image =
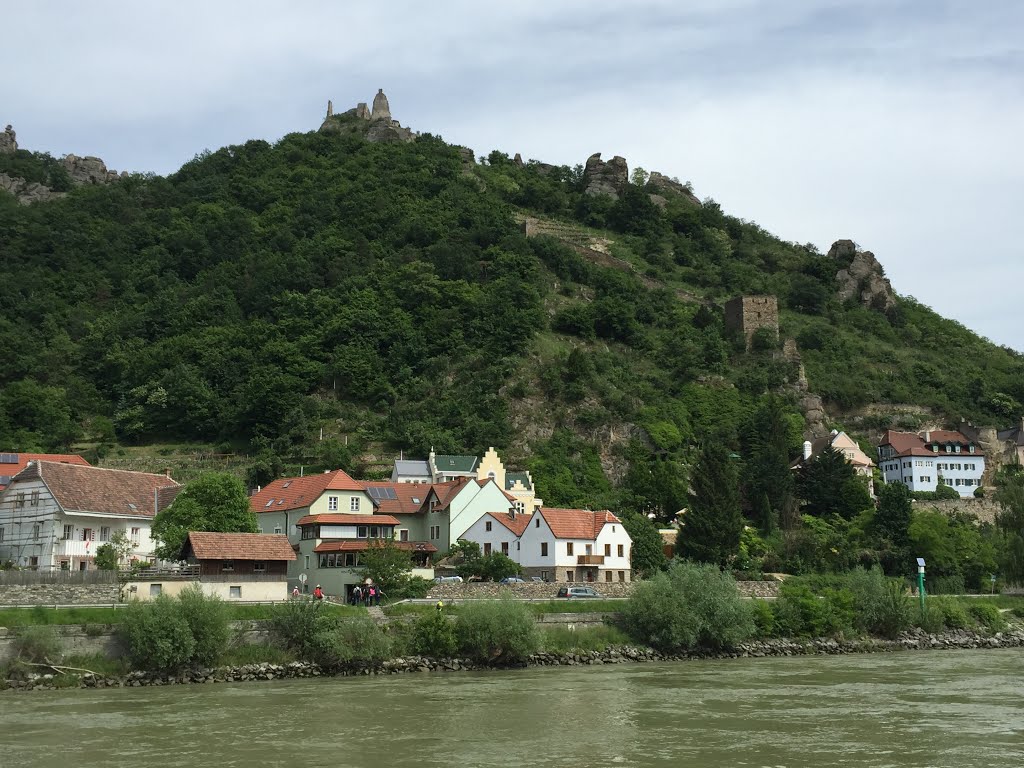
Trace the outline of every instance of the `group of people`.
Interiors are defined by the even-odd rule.
[[[350,604],[355,605],[363,604],[367,607],[374,605],[380,605],[381,595],[381,591],[379,587],[372,583],[367,585],[356,585],[353,589],[350,596]]]

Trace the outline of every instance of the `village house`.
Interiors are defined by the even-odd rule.
[[[88,462],[80,456],[75,454],[43,454],[21,453],[0,453],[0,492],[10,484],[12,478],[27,467],[29,463],[42,461],[73,464],[84,466],[90,466]]]
[[[842,454],[854,469],[856,474],[866,479],[869,492],[874,495],[873,479],[874,461],[860,448],[859,444],[843,431],[833,430],[828,436],[810,440],[804,442],[801,457],[791,464],[791,469],[799,469],[830,447]]]
[[[461,539],[476,543],[480,546],[482,555],[489,555],[493,553],[501,553],[519,564],[520,560],[520,538],[530,523],[532,515],[509,512],[490,512],[485,514],[465,531]]]
[[[520,535],[513,559],[521,565],[525,576],[560,582],[631,582],[631,539],[618,518],[607,510],[597,511],[545,507],[533,514]]]
[[[126,599],[150,600],[162,594],[176,596],[190,584],[198,584],[204,593],[230,601],[255,602],[280,601],[288,599],[288,564],[296,560],[296,553],[285,535],[265,534],[198,532],[189,532],[180,557],[188,563],[185,567],[167,571],[141,571],[123,590]]]
[[[153,560],[155,545],[149,533],[154,516],[173,501],[181,486],[165,475],[102,468],[70,463],[40,461],[29,463],[0,494],[0,562],[9,562],[18,567],[45,570],[90,570],[97,547],[111,540],[118,531],[124,531],[131,545],[128,561]]]
[[[985,467],[985,457],[979,445],[971,441],[960,432],[943,430],[929,431],[919,434],[887,430],[878,448],[880,469],[885,483],[901,482],[912,491],[935,491],[941,483],[952,488],[962,497],[968,498],[973,496],[975,490],[981,486]]]

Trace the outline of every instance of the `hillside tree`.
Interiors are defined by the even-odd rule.
[[[737,471],[728,447],[719,442],[707,442],[691,475],[690,506],[683,518],[683,523],[677,537],[676,552],[680,557],[697,562],[726,566],[737,555],[744,522],[740,507],[740,497]]]
[[[161,559],[174,561],[180,559],[182,548],[190,531],[253,533],[259,532],[256,517],[252,511],[245,488],[239,479],[227,473],[213,472],[204,474],[186,485],[170,506],[158,513],[154,519],[152,527],[152,535],[157,541],[156,554]]]

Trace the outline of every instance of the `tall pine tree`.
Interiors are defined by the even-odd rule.
[[[676,552],[681,558],[724,566],[737,554],[744,522],[740,507],[740,499],[737,470],[728,447],[720,443],[707,443],[703,448],[696,466],[691,475],[690,505],[683,519],[683,525],[677,537]]]
[[[776,396],[768,396],[753,415],[747,428],[745,486],[747,501],[756,514],[758,523],[764,531],[771,531],[775,526],[776,522],[788,531],[798,523],[794,473],[790,468],[791,455],[793,451],[789,413],[783,401]]]
[[[806,502],[805,512],[812,515],[821,516],[833,513],[847,520],[853,519],[856,515],[871,506],[871,500],[865,483],[856,475],[856,471],[843,454],[829,446],[804,465],[799,474],[797,484],[800,497]]]

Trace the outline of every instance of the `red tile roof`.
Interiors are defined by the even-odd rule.
[[[390,515],[382,514],[366,515],[339,513],[328,513],[316,515],[305,515],[295,524],[299,526],[316,524],[327,525],[399,525],[399,520]]]
[[[363,484],[353,479],[341,469],[329,472],[301,477],[280,478],[272,482],[250,498],[251,509],[256,513],[283,511],[307,507],[318,499],[327,490],[364,492]]]
[[[443,509],[448,507],[451,501],[462,489],[469,481],[469,478],[461,477],[451,481],[440,483],[436,483],[431,486],[438,499],[438,503],[435,509]]]
[[[544,507],[540,511],[556,538],[593,540],[597,538],[601,530],[606,523],[620,523],[619,519],[608,510],[597,511]]]
[[[508,513],[498,512],[487,513],[492,518],[505,527],[518,537],[522,534],[529,525],[532,518],[532,514],[516,514],[514,517]]]
[[[211,559],[255,560],[266,561],[291,561],[296,559],[296,555],[286,535],[276,534],[221,533],[217,532],[193,532],[189,533],[184,552],[187,558],[190,552],[198,560]]]
[[[16,461],[0,461],[0,477],[13,477],[25,469],[29,462],[47,461],[51,462],[72,464],[82,466],[90,466],[88,462],[79,455],[67,454],[41,454],[5,452],[0,451],[0,459],[14,458]],[[0,484],[0,492],[4,489],[7,484]]]
[[[63,510],[138,517],[152,517],[173,500],[170,494],[160,491],[169,487],[181,488],[176,482],[164,475],[42,461],[31,464],[11,481],[40,478]]]
[[[372,544],[376,545],[376,540],[344,540],[340,541],[326,541],[317,545],[313,551],[317,553],[349,551],[364,551]],[[400,542],[394,541],[394,546],[401,550],[415,552],[437,552],[437,547],[428,542]]]
[[[928,437],[928,443],[920,434],[887,430],[879,446],[889,445],[893,448],[897,456],[903,457],[910,456],[940,456],[945,454],[944,446],[948,444],[968,446],[973,443],[959,431],[937,430],[926,433]],[[977,456],[984,456],[980,445],[975,444],[975,451],[970,455]],[[928,447],[937,443],[941,448],[937,452]]]
[[[381,513],[406,515],[427,512],[427,499],[433,485],[425,483],[410,483],[383,481],[363,481],[363,485],[368,489],[373,488],[380,488],[389,489],[396,497],[395,499],[379,498],[374,497],[378,504],[377,510]]]

